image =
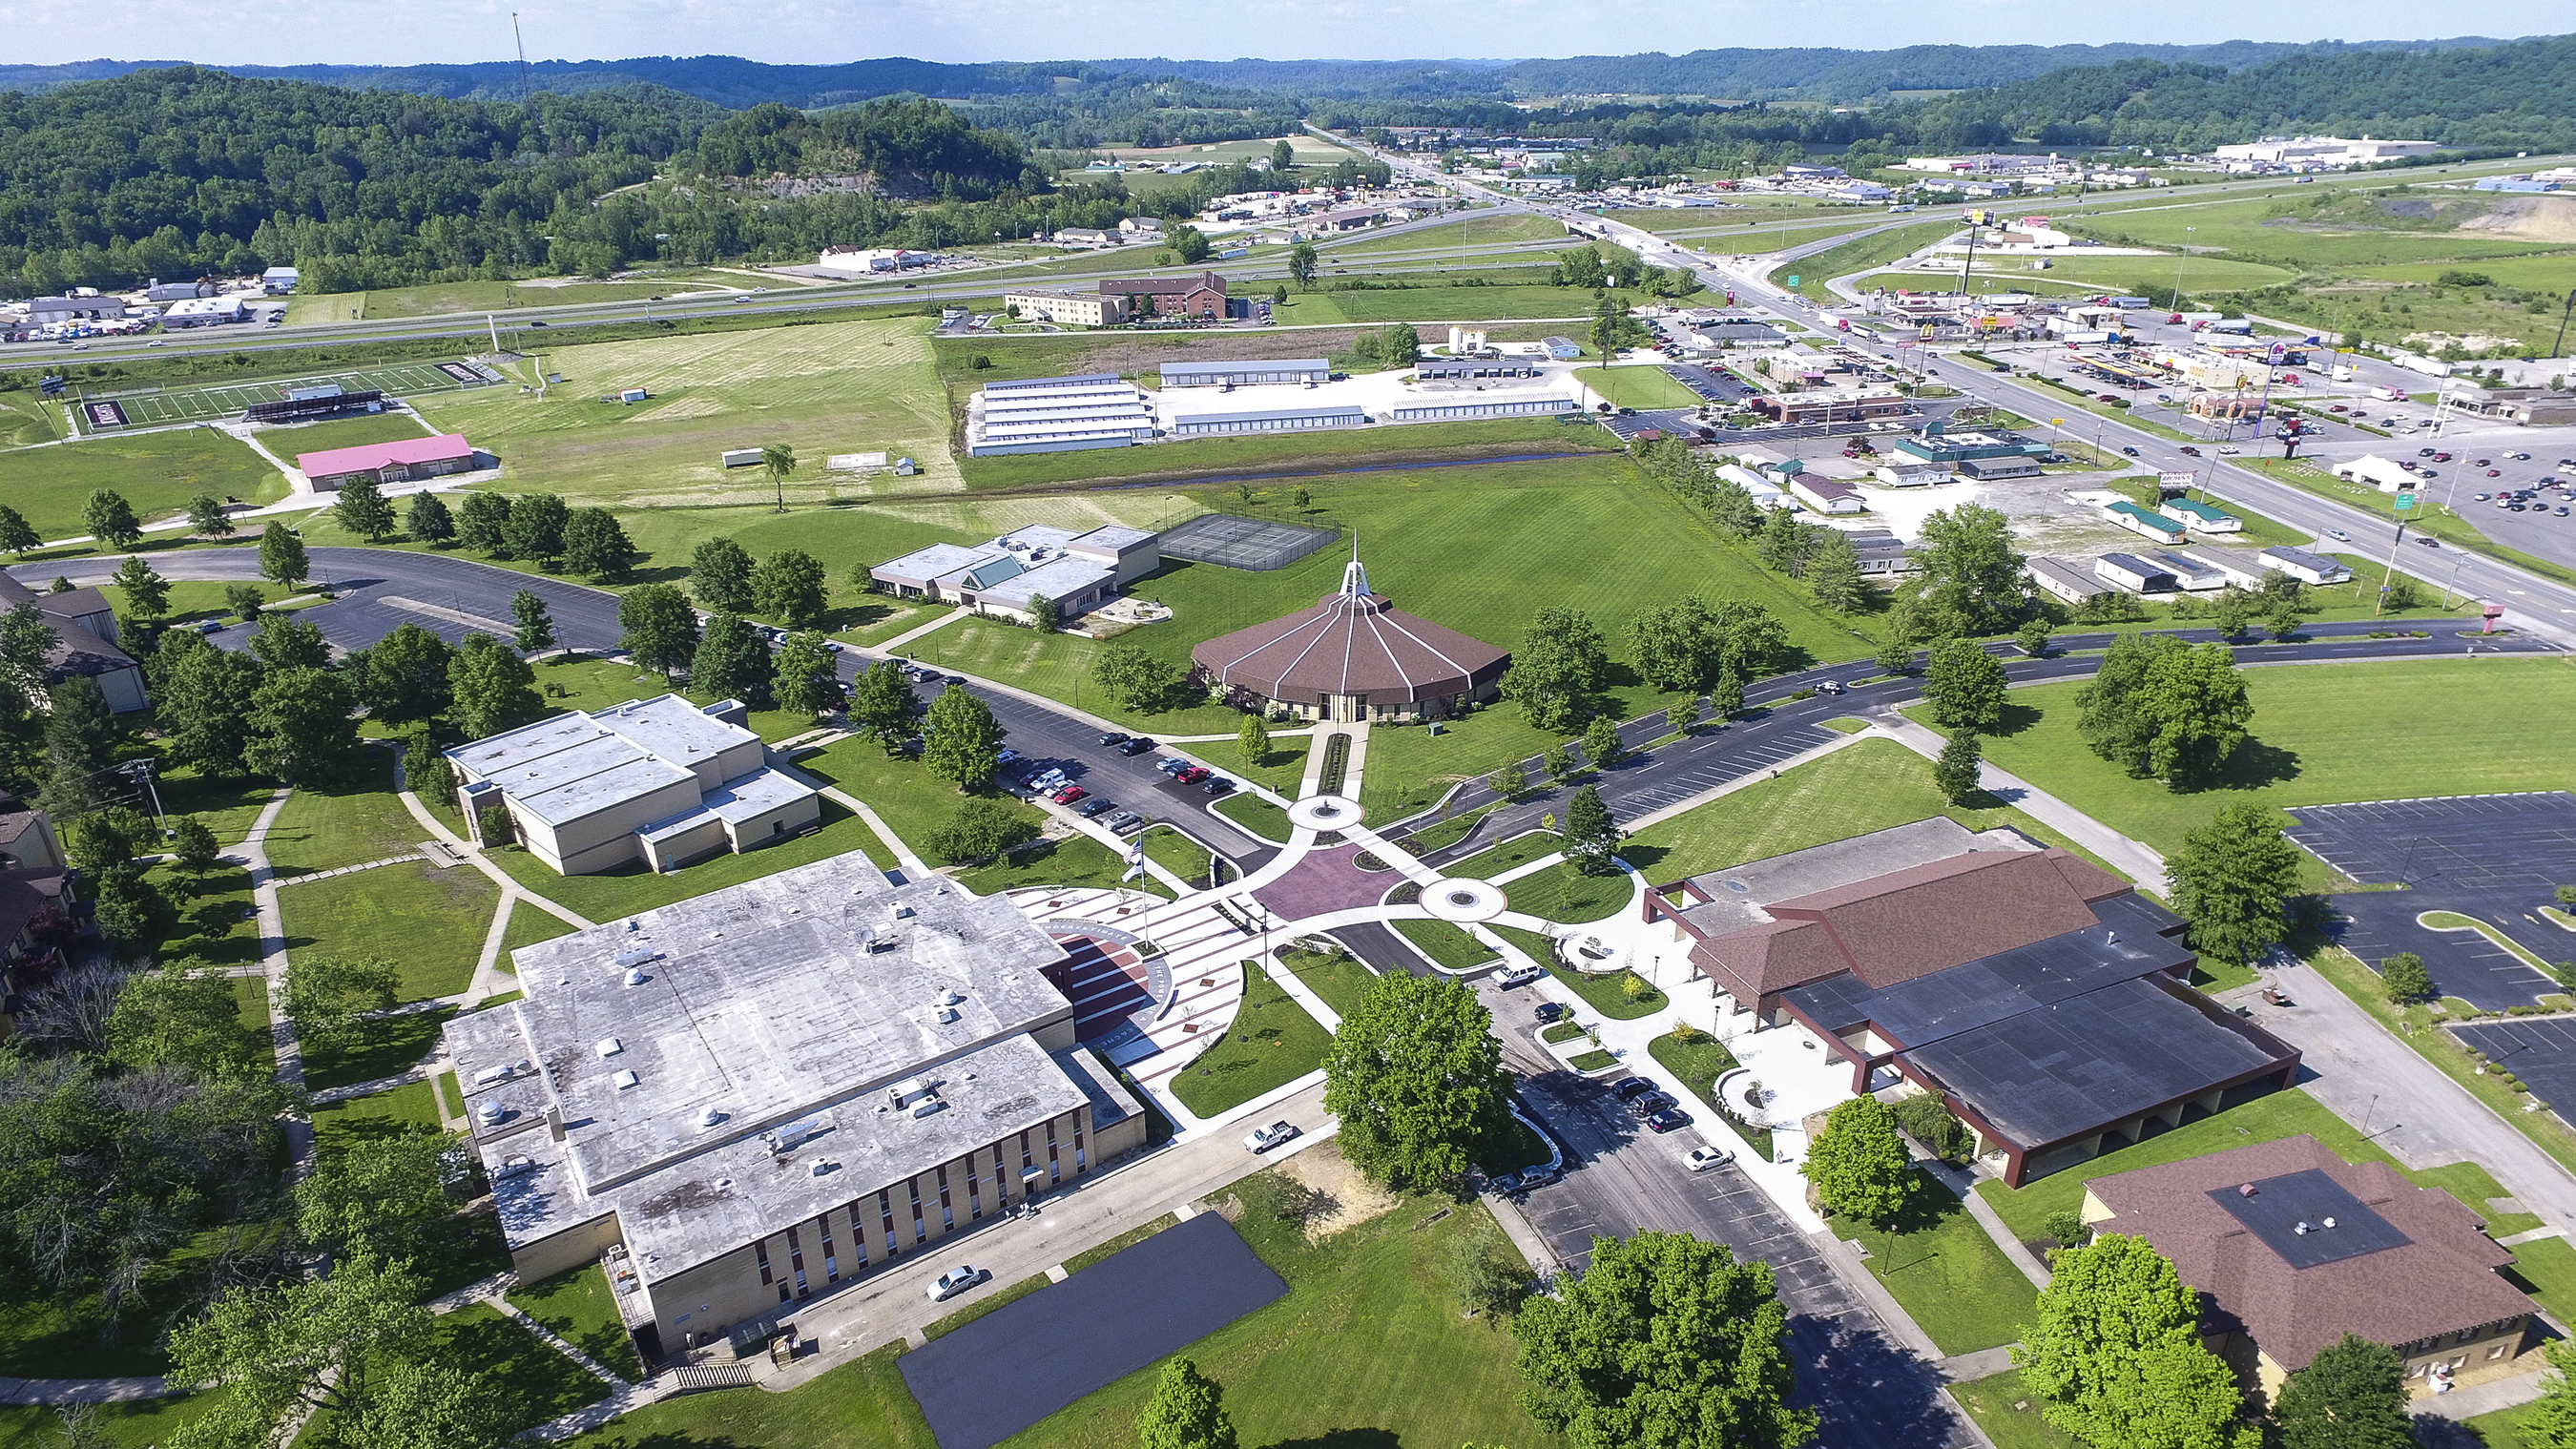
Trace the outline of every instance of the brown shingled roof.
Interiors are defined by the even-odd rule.
[[[2060,849],[2037,852],[1975,852],[1894,872],[1845,886],[1769,904],[1766,909],[1775,919],[1813,921],[1823,925],[1858,976],[1876,989],[2099,924],[2088,902],[2122,893],[2127,888]],[[2087,874],[2111,885],[2096,896],[2085,887]]]
[[[2348,1164],[2311,1137],[2304,1135],[2087,1181],[2088,1190],[2115,1215],[2096,1230],[2141,1236],[2174,1263],[2182,1280],[2207,1296],[2206,1331],[2241,1330],[2284,1369],[2295,1372],[2347,1332],[2394,1348],[2500,1323],[2533,1312],[2534,1303],[2497,1274],[2513,1255],[2484,1236],[2480,1219],[2447,1192],[2411,1186],[2384,1163]],[[2320,1170],[2407,1239],[2394,1247],[2295,1268],[2210,1194]]]
[[[1498,675],[1509,660],[1508,653],[1458,632],[1394,609],[1382,594],[1345,592],[1327,596],[1312,608],[1201,643],[1192,652],[1193,661],[1210,679],[1272,699],[1318,704],[1329,695],[1366,695],[1373,704],[1438,700],[1465,693]]]
[[[1847,971],[1850,965],[1822,925],[1809,921],[1773,921],[1699,943],[1693,953],[1694,961],[1740,1002],[1753,1003],[1765,996]]]

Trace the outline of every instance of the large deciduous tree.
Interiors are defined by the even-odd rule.
[[[692,691],[717,699],[735,698],[755,708],[767,708],[776,671],[766,640],[749,622],[730,612],[717,611],[706,621],[690,667]]]
[[[452,512],[443,498],[433,492],[421,492],[413,496],[405,515],[405,532],[413,542],[441,546],[453,540],[456,535],[456,523]]]
[[[392,725],[427,718],[446,712],[450,698],[449,669],[455,651],[439,637],[415,623],[404,622],[370,647],[353,653],[344,661],[344,673],[351,681],[357,697],[375,719]]]
[[[693,549],[688,577],[689,591],[701,605],[711,610],[724,608],[741,614],[753,611],[750,577],[755,560],[729,537],[719,536],[702,541]]]
[[[466,495],[456,510],[457,540],[464,547],[500,558],[510,557],[508,534],[511,506],[508,496],[489,492],[474,492]]]
[[[760,560],[750,572],[748,582],[756,612],[795,630],[814,627],[822,617],[828,601],[827,572],[820,560],[801,550],[788,547]]]
[[[689,664],[696,650],[699,629],[696,613],[685,596],[673,585],[656,583],[636,587],[620,598],[618,614],[623,646],[640,667],[662,670],[666,676]]]
[[[342,528],[372,544],[379,543],[395,531],[396,516],[393,504],[383,496],[378,480],[361,474],[342,485],[332,509],[335,520]]]
[[[449,719],[468,739],[481,739],[536,720],[545,714],[545,701],[535,688],[534,669],[514,651],[491,636],[478,632],[468,634],[454,653],[448,667]]]
[[[930,831],[923,846],[940,859],[953,864],[985,863],[1037,838],[1040,826],[1027,810],[1005,800],[982,795],[961,800],[953,816]]]
[[[1680,1233],[1645,1231],[1625,1240],[1595,1237],[1591,1267],[1551,1296],[1529,1298],[1512,1325],[1524,1385],[1521,1400],[1542,1427],[1565,1436],[1578,1449],[1790,1449],[1810,1442],[1819,1424],[1814,1412],[1791,1407],[1796,1368],[1787,1346],[1787,1315],[1766,1262],[1737,1260],[1727,1247]]]
[[[511,498],[505,536],[510,554],[514,557],[542,563],[563,554],[569,513],[567,506],[559,495],[539,493]]]
[[[331,664],[330,646],[318,627],[285,613],[262,613],[248,640],[250,652],[269,669],[324,669]]]
[[[1520,704],[1530,725],[1557,734],[1567,730],[1587,712],[1591,701],[1607,684],[1608,662],[1600,632],[1584,612],[1553,607],[1538,612],[1500,683],[1502,695]]]
[[[570,572],[587,575],[601,582],[622,583],[631,578],[633,565],[641,555],[613,514],[603,507],[587,507],[571,512],[565,523],[563,547],[565,568]]]
[[[2023,574],[2025,558],[2012,548],[2008,515],[1978,504],[1964,504],[1926,517],[1917,549],[1916,593],[1961,618],[1968,633],[1991,633],[2005,626],[2021,612],[2025,601]]]
[[[284,1009],[294,1023],[305,1050],[333,1050],[346,1045],[369,1014],[391,1009],[396,1003],[399,976],[393,963],[380,957],[339,957],[308,950],[293,955],[286,970],[282,997]]]
[[[86,500],[84,514],[89,534],[96,541],[112,549],[125,549],[142,537],[142,528],[130,503],[113,489],[100,488],[93,491]]]
[[[1564,853],[1583,875],[1606,876],[1620,873],[1616,857],[1620,834],[1607,807],[1595,786],[1586,785],[1569,800],[1562,828]]]
[[[1829,530],[1810,552],[1801,578],[1820,607],[1839,613],[1859,612],[1869,598],[1869,589],[1859,565],[1856,549],[1848,535],[1838,530]]]
[[[2301,856],[2281,832],[2285,820],[2277,810],[2246,801],[2221,809],[2210,821],[2186,834],[2182,847],[2166,860],[2171,905],[2188,924],[2188,939],[2195,951],[2248,964],[2270,950],[2286,933],[2284,905],[2301,890]]]
[[[110,1059],[128,1068],[174,1067],[205,1081],[253,1070],[256,1039],[240,1018],[239,1003],[227,973],[196,959],[181,959],[129,974],[106,1022],[105,1035]]]
[[[156,572],[142,555],[133,555],[126,558],[110,580],[124,594],[130,613],[141,620],[159,619],[166,611],[170,589],[169,582]]]
[[[1842,1101],[1829,1112],[1823,1128],[1815,1137],[1800,1168],[1827,1210],[1877,1225],[1895,1217],[1920,1185],[1912,1170],[1911,1158],[1897,1132],[1894,1111],[1873,1097],[1863,1096]]]
[[[244,754],[249,736],[249,715],[266,669],[251,653],[216,649],[194,634],[174,633],[168,639],[194,641],[163,674],[154,698],[156,720],[169,739],[172,755],[219,779],[237,776],[246,768]]]
[[[2198,1295],[2143,1238],[2112,1234],[2054,1254],[2050,1281],[2039,1296],[2036,1323],[2010,1356],[2048,1423],[2088,1444],[2124,1449],[2260,1449],[2261,1430],[2238,1422],[2242,1401],[2228,1365],[2202,1346]]]
[[[987,786],[999,769],[999,751],[1006,734],[982,699],[954,682],[932,700],[924,720],[923,761],[933,774],[968,792]]]
[[[2349,1334],[2318,1352],[2308,1365],[2289,1376],[2272,1404],[2281,1449],[2416,1449],[2403,1360],[2393,1349]]]
[[[1341,1146],[1346,1158],[1372,1178],[1398,1187],[1433,1188],[1464,1176],[1478,1152],[1503,1141],[1511,1130],[1510,1085],[1488,1011],[1467,987],[1453,980],[1394,975],[1376,980],[1336,1031],[1328,1054],[1326,1107],[1341,1123]]]
[[[881,660],[855,676],[846,710],[852,727],[873,735],[889,749],[912,733],[914,695],[901,667],[891,660]]]
[[[2094,680],[2078,692],[2079,729],[2092,751],[2136,776],[2161,778],[2178,787],[2203,781],[2221,769],[2246,737],[2253,708],[2240,672],[2225,645],[2188,646],[2169,634],[2127,635],[2113,642]]]
[[[2001,725],[2006,697],[2007,679],[2003,664],[1974,639],[1948,639],[1929,650],[1922,691],[1932,710],[1933,722],[1941,727],[1983,733],[1993,731]]]
[[[555,649],[557,642],[550,612],[540,596],[523,588],[514,594],[512,604],[515,625],[513,645],[522,656],[531,656]]]
[[[338,675],[325,669],[298,667],[272,670],[254,690],[243,757],[250,768],[295,786],[336,777],[346,768],[358,743],[350,690]]]
[[[300,587],[312,572],[303,540],[281,522],[272,519],[263,529],[258,548],[259,567],[262,578],[291,590]]]
[[[1204,1374],[1187,1357],[1176,1357],[1165,1363],[1153,1394],[1138,1419],[1135,1430],[1139,1449],[1236,1449],[1237,1435],[1222,1402],[1222,1387]]]
[[[823,633],[810,630],[791,635],[776,654],[774,695],[779,709],[811,715],[822,715],[841,702],[842,692],[833,654]]]
[[[1120,642],[1106,645],[1095,658],[1089,676],[1120,708],[1152,713],[1160,708],[1178,682],[1179,672],[1174,666],[1136,645]]]

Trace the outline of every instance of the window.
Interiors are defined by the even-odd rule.
[[[761,1282],[765,1285],[774,1281],[765,1240],[756,1243],[755,1247]]]
[[[782,1304],[789,1304],[792,1300],[791,1288],[784,1282],[778,1284],[778,1301]]]
[[[2486,1357],[2490,1361],[2504,1357],[2512,1346],[2511,1340],[2500,1340],[2489,1348]]]

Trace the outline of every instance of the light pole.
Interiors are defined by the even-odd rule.
[[[2186,241],[2177,256],[2177,279],[2175,284],[2172,311],[2180,313],[2183,299],[2182,286],[2184,267],[2190,248],[2189,238],[2197,229],[2186,225]]]

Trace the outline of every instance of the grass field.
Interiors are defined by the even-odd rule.
[[[20,390],[0,393],[0,447],[13,448],[53,441],[62,435],[62,411],[60,406],[47,400],[33,387],[22,384]]]
[[[2074,683],[2012,691],[2005,729],[1984,741],[1987,759],[2168,855],[2222,806],[2249,799],[2276,806],[2561,788],[2568,782],[2563,753],[2544,731],[2484,730],[2455,732],[2437,749],[2389,749],[2385,743],[2421,726],[2431,702],[2452,718],[2557,718],[2576,705],[2576,664],[2556,659],[2479,658],[2263,668],[2244,671],[2254,711],[2249,738],[2211,789],[2177,794],[2153,780],[2135,780],[2087,750],[2079,734]]]
[[[605,873],[564,877],[519,846],[489,852],[487,856],[528,890],[543,895],[592,920],[604,921],[665,905],[854,850],[866,850],[875,859],[881,850],[867,824],[827,799],[821,805],[822,828],[799,839],[743,854],[721,854],[668,874],[655,874],[636,862]]]
[[[421,425],[409,414],[389,413],[260,430],[259,441],[270,451],[292,462],[299,454],[419,438],[424,435]]]
[[[267,503],[286,496],[285,478],[244,444],[211,429],[193,428],[134,436],[87,439],[74,443],[0,451],[0,495],[47,541],[86,535],[85,507],[91,492],[105,487],[122,494],[145,524],[177,516],[198,493],[241,497],[245,502]]]
[[[478,870],[462,866],[439,870],[423,862],[405,862],[356,873],[284,886],[278,897],[289,950],[339,957],[379,956],[394,962],[399,972],[398,1000],[413,1001],[462,992],[470,980],[491,918],[500,898],[499,888]]]
[[[1301,981],[1339,1015],[1347,1015],[1354,1011],[1377,976],[1366,964],[1346,954],[1330,956],[1293,947],[1281,949],[1280,961]]]
[[[643,1377],[641,1362],[622,1321],[604,1272],[596,1262],[535,1284],[522,1286],[508,1293],[508,1302],[621,1376],[635,1382]]]
[[[1486,285],[1480,276],[1476,285],[1438,284],[1390,288],[1292,293],[1285,304],[1274,308],[1274,318],[1280,325],[1365,324],[1404,321],[1439,323],[1518,319],[1581,320],[1589,317],[1597,300],[1590,290],[1540,284]]]
[[[1657,367],[1643,366],[1583,368],[1573,374],[1577,379],[1614,405],[1647,409],[1698,408],[1704,400]]]
[[[2216,248],[2253,257],[2293,259],[2306,268],[2392,264],[2439,259],[2468,259],[2564,250],[2549,243],[2448,228],[2417,229],[2372,212],[2371,203],[2352,199],[2366,186],[2381,199],[2468,200],[2458,193],[2416,191],[2410,198],[2394,198],[2384,190],[2394,182],[2378,179],[2343,188],[2320,182],[2291,199],[2257,195],[2106,213],[2070,225],[2113,242],[2125,237],[2151,246]],[[2373,225],[2373,220],[2392,220],[2390,225]]]
[[[1461,927],[1445,921],[1408,919],[1394,922],[1395,928],[1441,967],[1453,970],[1464,970],[1495,959],[1499,954]]]
[[[1835,1219],[1836,1233],[1857,1238],[1866,1250],[1869,1270],[1945,1354],[1969,1353],[2019,1341],[2023,1326],[2036,1317],[2036,1287],[2004,1255],[1963,1203],[1936,1179],[1917,1170],[1915,1194],[1901,1215],[1884,1228],[1844,1218]]]
[[[2023,1387],[2018,1371],[2009,1370],[1999,1375],[1951,1385],[1948,1391],[1977,1424],[1996,1449],[2084,1449],[2080,1441],[2047,1424],[2031,1394]]]
[[[1337,257],[1369,255],[1385,252],[1514,243],[1567,238],[1569,234],[1561,222],[1522,212],[1470,214],[1461,219],[1389,236],[1369,237],[1324,248],[1325,255]]]
[[[1201,1117],[1213,1117],[1315,1071],[1321,1066],[1331,1037],[1311,1015],[1253,963],[1246,964],[1249,977],[1242,1003],[1229,1029],[1169,1082],[1175,1098]]]
[[[429,1351],[440,1361],[482,1376],[483,1390],[509,1433],[535,1426],[607,1397],[611,1388],[490,1304],[476,1303],[435,1318],[435,1344]]]
[[[969,486],[978,489],[1027,489],[1112,481],[1171,481],[1176,487],[1193,480],[1277,477],[1328,483],[1335,471],[1367,471],[1374,465],[1415,467],[1480,458],[1613,451],[1617,440],[1605,430],[1543,416],[1376,425],[1303,434],[1183,440],[1164,444],[1057,454],[967,459],[962,470]]]
[[[1820,301],[1830,300],[1834,295],[1825,283],[1831,278],[1886,265],[1959,229],[1955,219],[1905,225],[1854,239],[1774,269],[1767,279],[1771,284]],[[1793,286],[1788,279],[1793,276],[1799,279]]]
[[[2291,280],[2296,273],[2279,266],[2199,255],[2083,257],[2080,253],[2051,258],[2049,269],[2030,272],[2021,256],[1992,256],[1981,251],[1971,277],[1977,282],[2007,282],[2020,286],[2057,284],[2123,291],[2141,281],[2171,287],[2179,268],[2185,292],[2250,289]],[[1910,291],[1956,291],[1965,256],[1950,257],[1945,267],[1876,273],[1855,283],[1863,291],[1880,286]]]
[[[253,403],[282,400],[290,389],[335,384],[348,391],[379,391],[392,396],[406,397],[488,387],[499,379],[477,364],[458,362],[443,364],[425,361],[382,365],[288,379],[105,393],[119,400],[132,427],[236,418]],[[468,375],[461,377],[446,371],[446,367],[462,368]]]
[[[924,319],[898,318],[688,334],[576,346],[543,355],[544,371],[565,378],[543,398],[508,387],[420,400],[420,412],[441,430],[464,433],[505,461],[511,491],[552,490],[575,506],[595,503],[632,509],[754,502],[772,492],[760,469],[723,469],[718,454],[727,448],[793,446],[801,463],[786,490],[791,501],[812,502],[954,488],[959,479],[948,453],[949,405],[932,373]],[[914,457],[924,472],[908,480],[826,472],[828,455],[879,450]],[[597,399],[630,386],[649,389],[652,400],[632,406]]]

